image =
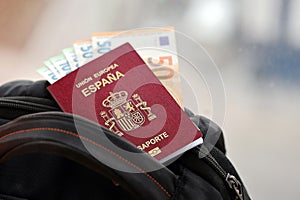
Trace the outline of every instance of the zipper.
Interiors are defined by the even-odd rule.
[[[201,154],[203,158],[219,175],[227,184],[232,191],[234,192],[235,196],[235,200],[243,200],[242,184],[241,183],[234,175],[232,175],[224,170],[211,154],[205,149],[207,152],[203,152],[202,148],[198,147],[197,147],[194,149],[197,154],[201,153]]]
[[[236,195],[236,200],[243,200],[242,185],[235,176],[231,175],[228,173],[226,177],[226,181],[229,186],[233,191],[234,189],[234,191]]]
[[[0,107],[5,107],[15,109],[20,109],[28,111],[38,112],[47,111],[58,111],[59,109],[59,108],[49,105],[40,104],[31,102],[27,102],[13,99],[4,98],[0,98]]]

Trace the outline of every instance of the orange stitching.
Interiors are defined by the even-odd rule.
[[[0,136],[0,140],[14,135],[26,132],[33,131],[43,131],[45,130],[58,132],[62,133],[75,137],[79,138],[88,142],[104,150],[118,158],[136,169],[141,172],[151,180],[169,197],[171,197],[170,193],[154,178],[144,170],[142,169],[138,166],[128,160],[115,152],[90,139],[83,136],[77,134],[73,132],[61,129],[45,127],[46,128],[34,128],[16,131],[5,135],[1,137]]]

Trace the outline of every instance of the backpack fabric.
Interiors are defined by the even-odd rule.
[[[171,162],[163,165],[147,154],[142,152],[128,142],[102,127],[82,117],[62,112],[46,89],[48,82],[44,81],[15,81],[0,86],[0,200],[42,200],[61,199],[65,200],[94,199],[131,199],[161,200],[165,199],[176,200],[222,200],[241,199],[246,200],[250,199],[242,181],[234,167],[226,156],[226,150],[222,130],[214,123],[205,117],[194,115],[190,110],[185,111],[204,135],[204,143],[186,152]],[[105,142],[107,138],[121,149],[138,154],[138,158],[127,157],[116,152]],[[129,172],[127,172],[110,167],[118,165]],[[209,142],[218,140],[215,144]],[[156,168],[153,172],[148,169]],[[81,133],[77,133],[79,128]]]

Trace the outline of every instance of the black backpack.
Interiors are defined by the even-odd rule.
[[[229,200],[235,199],[246,200],[250,199],[242,181],[231,163],[225,155],[226,151],[222,131],[216,124],[204,117],[194,115],[190,110],[185,111],[204,134],[204,144],[193,148],[164,166],[147,154],[143,153],[131,144],[103,127],[79,116],[68,114],[61,111],[46,89],[49,84],[45,81],[15,81],[0,86],[0,200],[21,200],[25,199],[36,200],[61,199],[65,200],[90,199],[105,199],[180,200],[202,200],[211,199],[216,200],[220,199]],[[114,144],[127,152],[140,153],[138,159],[127,157],[112,150],[106,142],[107,138]],[[129,171],[114,169],[115,164]],[[217,141],[211,138],[218,139],[217,144],[212,144],[208,141]],[[157,169],[153,171],[147,169],[151,168]],[[77,134],[79,129],[82,134]]]

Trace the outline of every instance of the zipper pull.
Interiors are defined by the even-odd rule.
[[[228,173],[226,179],[226,181],[231,189],[233,189],[236,195],[236,200],[243,200],[242,187],[241,183],[240,183],[236,177]]]

